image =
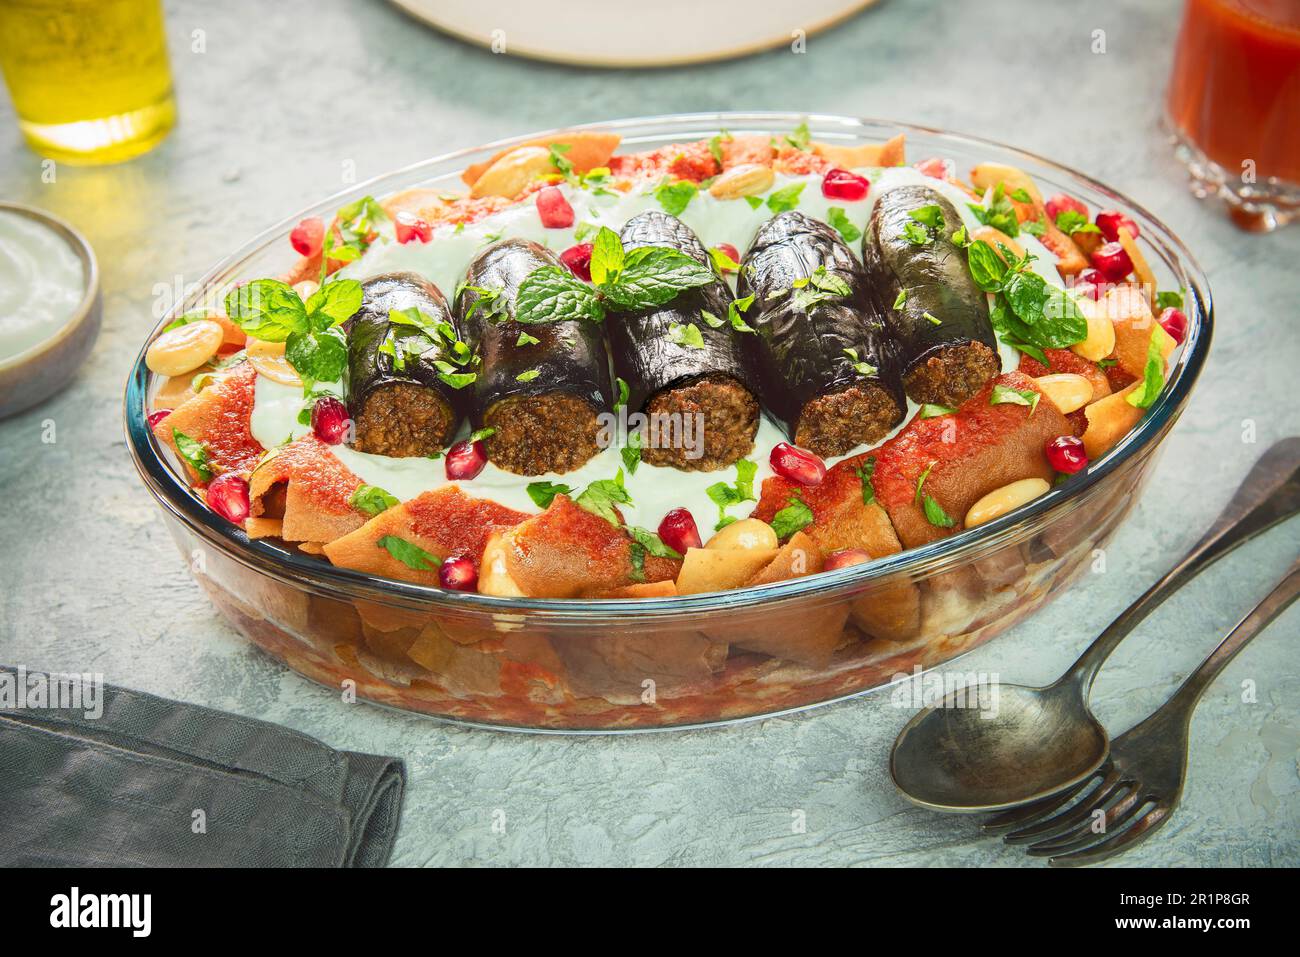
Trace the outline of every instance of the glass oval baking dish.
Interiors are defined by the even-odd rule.
[[[165,454],[146,423],[147,402],[157,384],[145,365],[143,344],[127,385],[124,407],[128,442],[138,471],[164,511],[165,521],[194,576],[226,619],[257,645],[306,677],[332,687],[351,687],[363,699],[463,723],[535,731],[604,732],[689,727],[789,712],[859,694],[961,655],[1031,613],[1079,576],[1136,502],[1164,440],[1189,398],[1211,343],[1212,303],[1206,278],[1183,244],[1145,209],[1090,178],[1037,156],[981,139],[892,121],[775,113],[727,113],[653,117],[588,125],[622,134],[622,151],[637,151],[711,136],[720,130],[785,134],[806,121],[815,140],[852,145],[907,134],[909,157],[944,156],[965,168],[979,162],[999,162],[1025,169],[1046,193],[1065,190],[1093,207],[1117,207],[1135,220],[1163,288],[1184,288],[1189,333],[1173,359],[1165,389],[1136,428],[1103,457],[1026,507],[976,528],[866,565],[737,591],[663,599],[514,599],[448,591],[368,576],[264,540],[250,541],[241,530],[209,511]],[[233,281],[282,273],[289,263],[288,231],[305,216],[330,217],[340,205],[368,194],[379,196],[417,186],[449,186],[466,166],[542,134],[531,134],[436,158],[358,185],[272,227],[213,269],[159,322],[159,328]]]

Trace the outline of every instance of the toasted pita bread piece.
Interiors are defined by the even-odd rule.
[[[221,375],[200,392],[185,401],[153,427],[155,436],[170,447],[184,463],[191,482],[202,482],[202,477],[179,453],[174,436],[176,431],[202,444],[205,448],[207,465],[215,475],[227,472],[246,472],[251,470],[263,453],[263,448],[250,433],[249,422],[253,407],[256,373],[248,363],[240,363]]]

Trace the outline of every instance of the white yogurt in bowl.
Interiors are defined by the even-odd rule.
[[[85,295],[86,287],[85,267],[80,257],[64,236],[45,223],[11,209],[0,208],[0,361],[13,359],[49,340],[74,318]]]
[[[89,243],[67,223],[40,210],[17,204],[0,202],[0,418],[43,401],[71,378],[93,347],[102,320],[97,263]]]

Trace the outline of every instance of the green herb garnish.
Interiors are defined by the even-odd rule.
[[[828,212],[828,222],[840,235],[846,243],[855,243],[862,235],[862,231],[851,222],[844,208],[840,207],[829,207]]]
[[[399,500],[382,488],[362,483],[357,488],[349,500],[349,506],[372,517],[400,504]]]
[[[572,487],[562,484],[546,481],[530,482],[526,487],[526,491],[530,498],[542,509],[548,509],[554,499],[558,494],[570,495],[573,491]]]
[[[377,546],[384,549],[394,558],[413,570],[424,571],[434,571],[442,564],[441,559],[416,545],[399,537],[391,535],[386,535],[378,539]]]
[[[1162,390],[1164,383],[1164,363],[1160,338],[1153,334],[1150,338],[1142,383],[1125,397],[1127,403],[1137,408],[1146,409],[1152,405]]]
[[[771,193],[766,200],[766,205],[775,215],[798,208],[800,195],[807,183],[800,182],[788,185]]]
[[[685,180],[661,183],[654,191],[655,197],[665,212],[673,216],[680,216],[698,193],[698,188],[695,183]]]
[[[757,469],[756,463],[747,459],[741,459],[736,464],[737,478],[733,484],[719,482],[706,488],[706,494],[719,508],[719,520],[714,529],[718,530],[736,520],[726,514],[727,508],[748,501],[755,501],[753,484]]]
[[[173,438],[179,453],[184,460],[197,474],[202,481],[210,481],[213,475],[209,462],[206,444],[192,438],[173,427],[172,432]]]
[[[810,508],[802,499],[797,491],[788,498],[786,506],[776,512],[772,519],[771,526],[779,539],[784,539],[813,523],[814,516]]]
[[[1029,407],[1031,416],[1041,398],[1041,393],[1031,389],[1021,390],[999,384],[993,386],[989,402],[990,405],[1007,404],[1015,404]]]

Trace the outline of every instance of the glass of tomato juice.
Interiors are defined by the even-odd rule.
[[[1175,139],[1178,155],[1188,167],[1194,192],[1201,197],[1216,196],[1226,201],[1234,222],[1247,230],[1268,231],[1300,215],[1300,0],[1186,0],[1166,102],[1166,120]]]

